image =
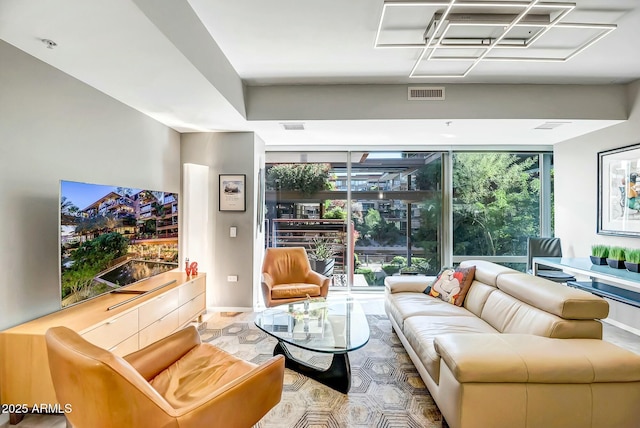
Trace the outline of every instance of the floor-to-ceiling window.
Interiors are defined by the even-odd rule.
[[[435,274],[441,266],[441,249],[440,238],[442,234],[441,209],[442,193],[442,153],[396,151],[392,152],[366,152],[351,163],[351,204],[356,235],[355,248],[356,261],[355,265],[354,286],[383,286],[385,276],[403,273]]]
[[[266,246],[304,246],[310,255],[312,267],[317,265],[317,243],[329,245],[335,254],[331,275],[333,287],[351,286],[360,288],[383,287],[385,276],[402,273],[432,274],[438,271],[441,261],[442,153],[393,151],[389,152],[350,152],[346,153],[312,152],[305,153],[269,152],[266,158],[266,228],[267,232]]]
[[[551,155],[543,153],[377,151],[345,152],[268,152],[266,158],[266,246],[304,246],[309,253],[312,266],[332,276],[332,287],[382,288],[385,276],[410,273],[436,274],[443,263],[457,263],[465,259],[480,258],[523,269],[526,262],[526,240],[528,236],[550,235],[552,226]],[[321,261],[328,248],[333,260],[329,271]]]
[[[453,261],[458,262],[465,259],[478,258],[489,260],[510,266],[523,271],[526,263],[527,237],[551,234],[551,184],[550,155],[537,153],[477,152],[457,152],[452,154],[452,247]]]

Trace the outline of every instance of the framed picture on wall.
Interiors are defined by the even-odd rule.
[[[640,145],[634,145],[611,150],[598,152],[598,209],[597,234],[640,237]]]
[[[234,175],[230,174],[219,174],[219,211],[246,211],[246,174],[238,174]]]

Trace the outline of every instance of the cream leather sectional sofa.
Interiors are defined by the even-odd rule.
[[[456,306],[422,293],[433,278],[414,276],[395,276],[386,278],[385,309],[393,327],[446,420],[450,428],[627,428],[640,427],[640,356],[602,340],[602,323],[598,320],[608,316],[607,301],[588,293],[485,261],[465,261],[461,267],[476,265],[475,278],[462,306]]]

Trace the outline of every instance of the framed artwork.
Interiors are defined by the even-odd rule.
[[[246,174],[238,174],[234,175],[230,174],[219,174],[219,211],[246,211]]]
[[[608,235],[631,236],[636,237],[640,236],[640,145],[634,145],[611,150],[598,152],[598,203],[597,234]]]

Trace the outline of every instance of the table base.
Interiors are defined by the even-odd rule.
[[[345,394],[349,391],[351,384],[351,374],[349,358],[347,352],[333,354],[333,358],[331,364],[328,369],[322,370],[307,364],[294,358],[289,352],[282,342],[278,341],[273,351],[273,355],[283,355],[285,358],[285,367],[295,371],[304,375]]]

